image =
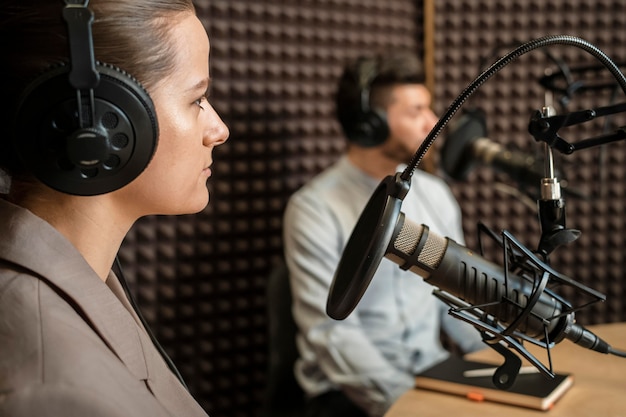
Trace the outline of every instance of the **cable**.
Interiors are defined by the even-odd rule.
[[[609,345],[609,349],[608,353],[613,355],[626,358],[626,352],[614,348],[610,346]]]
[[[141,312],[127,284],[121,265],[121,263],[117,255],[114,262],[119,274],[118,278],[130,303],[140,320],[153,343],[163,358],[169,368],[188,392],[189,390],[180,373],[171,359],[167,354],[152,332]]]

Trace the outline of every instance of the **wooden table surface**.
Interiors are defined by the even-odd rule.
[[[475,402],[464,397],[418,389],[411,390],[405,394],[390,408],[384,417],[447,417],[451,416],[470,417],[530,417],[534,416],[557,417],[626,417],[626,358],[595,352],[576,345],[568,340],[564,340],[553,348],[551,352],[554,372],[574,374],[574,386],[548,411],[541,411],[491,402]],[[626,351],[626,323],[614,323],[587,327],[616,349]],[[467,356],[467,359],[490,361],[498,365],[504,361],[494,350],[489,348]],[[528,343],[527,349],[542,362],[547,363],[546,351]],[[523,360],[523,366],[528,364]]]

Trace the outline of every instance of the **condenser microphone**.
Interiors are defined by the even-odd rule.
[[[405,270],[409,270],[420,276],[429,284],[449,293],[474,306],[480,306],[482,311],[492,316],[505,326],[516,323],[516,330],[532,338],[549,341],[557,343],[566,339],[586,348],[603,353],[609,353],[609,345],[584,327],[573,322],[573,313],[567,313],[565,305],[551,294],[542,290],[538,291],[532,279],[511,273],[506,273],[502,267],[489,261],[462,245],[449,238],[440,236],[433,232],[425,225],[419,225],[411,221],[401,212],[398,217],[390,242],[385,251],[385,256]],[[520,321],[523,311],[530,306],[530,312]]]
[[[512,179],[522,184],[538,187],[545,176],[544,164],[542,160],[524,152],[509,150],[487,137],[487,133],[484,113],[478,109],[471,109],[465,111],[456,124],[452,125],[441,150],[441,164],[445,173],[455,180],[462,181],[466,179],[470,171],[479,165],[488,166],[499,172],[506,174]]]
[[[451,239],[438,236],[427,228],[408,221],[400,210],[402,202],[410,187],[410,183],[397,174],[384,179],[371,196],[356,225],[344,250],[332,281],[327,301],[326,312],[332,319],[343,320],[355,309],[370,283],[373,276],[384,257],[419,275],[428,283],[473,305],[488,305],[483,309],[504,324],[509,324],[516,320],[532,295],[534,305],[530,314],[518,324],[517,330],[532,338],[544,338],[546,325],[550,342],[558,342],[566,338],[584,347],[605,353],[610,349],[608,344],[583,327],[574,323],[572,314],[563,314],[563,303],[543,291],[537,301],[532,294],[532,283],[514,274],[505,274],[504,270]],[[504,297],[514,302],[502,303]]]

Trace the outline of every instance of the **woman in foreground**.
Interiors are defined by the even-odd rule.
[[[3,47],[0,81],[6,106],[1,115],[5,132],[0,138],[0,168],[11,178],[8,193],[0,198],[0,416],[206,416],[204,411],[186,390],[150,338],[111,269],[123,239],[136,220],[145,215],[195,213],[204,209],[210,199],[205,181],[211,176],[212,150],[227,140],[229,132],[206,98],[209,87],[209,42],[205,29],[196,16],[191,0],[92,0],[89,4],[43,0],[13,0],[5,2],[0,13],[0,37]],[[55,74],[61,62],[84,78],[64,85],[68,69],[55,76],[70,94],[67,99],[54,88],[40,92],[41,74]],[[87,17],[92,12],[93,49],[100,73],[100,85],[94,89],[88,76]],[[116,92],[119,77],[134,91],[118,100]],[[47,163],[52,153],[57,162]],[[124,107],[132,108],[127,118]],[[113,82],[105,75],[112,71]]]

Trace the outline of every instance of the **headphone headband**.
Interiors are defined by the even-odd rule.
[[[87,8],[88,0],[81,4],[76,4],[69,0],[65,0],[66,5],[63,10],[63,17],[66,22],[68,29],[68,35],[70,50],[70,57],[72,65],[71,71],[69,75],[69,82],[76,90],[87,89],[92,89],[96,87],[99,81],[99,74],[96,69],[91,28],[94,18],[93,13]]]

